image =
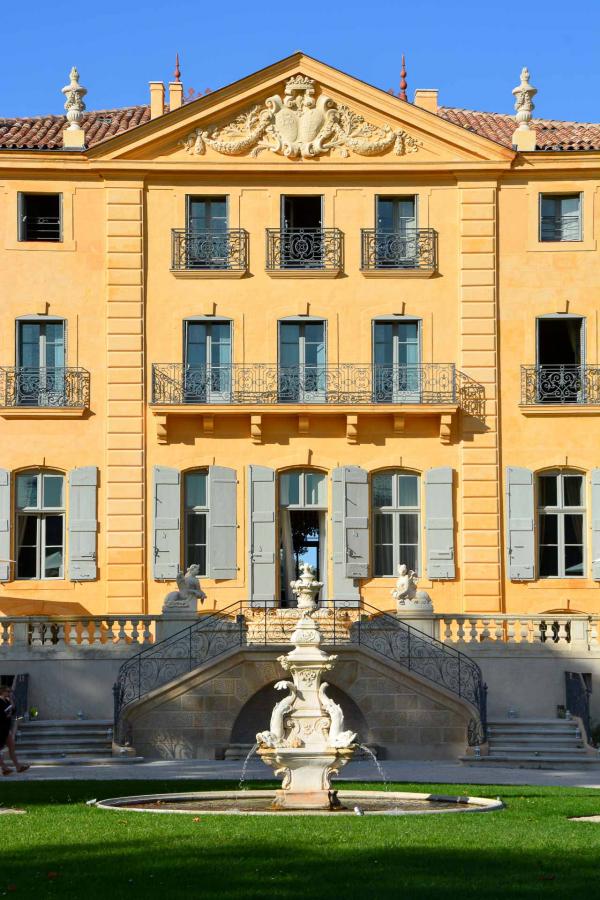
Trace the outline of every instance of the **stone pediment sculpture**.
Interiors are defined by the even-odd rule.
[[[417,590],[418,581],[415,572],[411,570],[404,564],[398,565],[398,576],[395,587],[391,593],[397,603],[397,611],[400,613],[409,610],[420,610],[433,611],[433,607],[431,599],[427,592]]]
[[[398,156],[417,151],[423,144],[401,129],[393,129],[388,125],[378,126],[368,122],[360,115],[322,93],[317,99],[314,80],[298,75],[287,80],[283,96],[274,95],[266,99],[263,105],[256,105],[225,124],[195,129],[181,143],[190,154],[203,155],[209,147],[222,154],[237,156],[249,153],[254,158],[265,150],[291,158],[313,158],[335,151],[347,158],[351,152],[364,156],[372,156],[391,150]]]
[[[198,565],[193,564],[187,568],[185,575],[179,571],[176,577],[178,587],[178,591],[173,591],[166,595],[163,604],[163,613],[174,610],[181,611],[196,611],[198,599],[202,604],[206,598],[206,594],[202,591],[198,575],[200,570]]]

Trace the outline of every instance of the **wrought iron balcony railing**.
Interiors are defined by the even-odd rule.
[[[435,271],[437,267],[437,232],[432,228],[409,229],[398,231],[384,231],[374,228],[361,230],[361,269],[364,271],[386,269],[405,269]]]
[[[550,365],[535,366],[531,365],[521,365],[521,404],[527,406],[542,404],[578,405],[600,405],[600,366]]]
[[[472,415],[483,417],[483,388],[449,363],[393,366],[347,364],[320,366],[281,367],[275,364],[258,364],[220,366],[189,367],[183,364],[153,364],[152,399],[153,404],[179,405],[186,404],[285,404],[304,403],[327,404],[458,404]]]
[[[266,229],[266,270],[303,270],[307,269],[341,271],[343,263],[343,234],[338,228],[287,228],[283,229]]]
[[[173,271],[198,270],[226,270],[242,272],[246,271],[248,262],[248,233],[243,229],[229,229],[225,231],[199,231],[183,229],[172,229],[172,258],[171,267]]]
[[[29,216],[24,216],[21,222],[20,238],[22,241],[37,242],[61,242],[61,222],[60,217],[45,216],[41,217]]]
[[[90,375],[87,370],[80,368],[43,368],[21,367],[0,367],[0,408],[28,407],[35,408],[78,408],[85,409],[89,407],[90,389]]]

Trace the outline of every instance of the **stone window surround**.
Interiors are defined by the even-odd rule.
[[[527,252],[571,252],[592,251],[597,249],[597,241],[594,234],[594,209],[598,202],[597,196],[600,190],[594,183],[582,181],[574,181],[569,185],[566,180],[558,181],[550,181],[544,182],[536,182],[535,186],[531,185],[527,186],[528,203],[527,208]],[[540,199],[542,194],[564,195],[580,194],[582,199],[581,207],[582,227],[582,240],[570,242],[541,242],[540,237]]]
[[[4,249],[11,250],[46,252],[74,252],[77,248],[77,244],[74,238],[74,217],[73,213],[74,199],[77,187],[67,182],[57,182],[53,191],[45,191],[35,180],[11,182],[5,189],[6,219]],[[18,241],[18,193],[62,193],[62,240],[58,242],[36,242]]]

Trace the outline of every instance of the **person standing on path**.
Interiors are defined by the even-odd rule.
[[[7,686],[0,686],[0,760],[2,767],[2,775],[6,776],[10,775],[14,772],[10,767],[6,765],[2,757],[2,750],[6,747],[17,772],[20,773],[26,771],[30,766],[19,762],[16,752],[16,744],[15,739],[17,719],[16,718],[16,709],[10,688]]]

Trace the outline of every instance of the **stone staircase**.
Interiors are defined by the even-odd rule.
[[[488,721],[489,754],[476,761],[472,756],[462,758],[463,763],[474,766],[505,766],[509,767],[551,769],[595,765],[600,765],[600,753],[590,753],[576,721],[564,719],[517,718],[515,719],[492,719]]]
[[[140,757],[112,757],[113,721],[108,719],[86,720],[20,720],[17,735],[17,751],[20,759],[24,762],[43,765],[92,764],[110,764],[139,761]]]

